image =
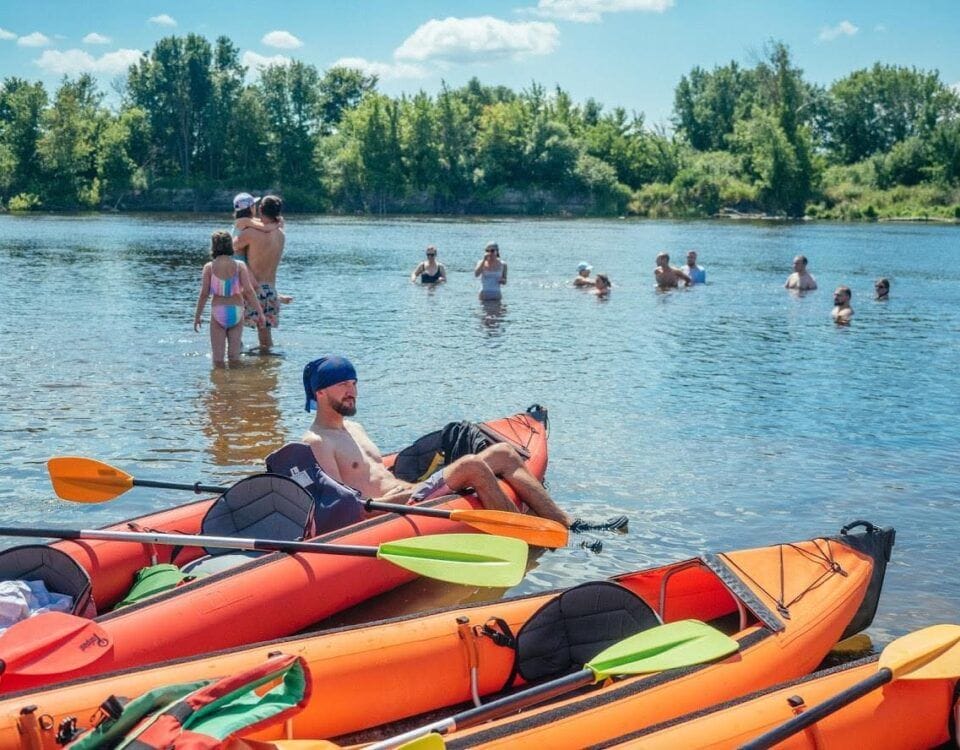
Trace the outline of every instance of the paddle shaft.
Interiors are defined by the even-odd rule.
[[[591,669],[587,668],[566,676],[493,701],[484,705],[461,712],[450,717],[396,736],[370,746],[366,750],[386,750],[434,732],[446,734],[456,730],[471,727],[507,714],[548,700],[596,682],[598,677]]]
[[[369,511],[373,510],[394,513],[401,515],[417,515],[447,519],[451,518],[452,511],[443,509],[435,508],[417,507],[391,503],[378,502],[372,499],[364,501],[364,508]]]
[[[36,528],[0,527],[0,536],[28,537],[33,538],[42,537],[79,540],[98,540],[147,543],[177,546],[195,546],[260,551],[309,552],[339,555],[377,557],[379,548],[370,546],[348,545],[242,538],[145,532],[131,532],[100,530],[80,530],[57,528]]]
[[[741,746],[738,750],[766,750],[819,721],[870,692],[893,680],[893,673],[889,668],[883,667],[869,677],[791,719],[770,731]]]
[[[208,493],[223,494],[230,488],[210,485],[204,485],[198,482],[192,484],[136,479],[136,478],[131,480],[134,486],[154,488],[192,491],[197,494]]]

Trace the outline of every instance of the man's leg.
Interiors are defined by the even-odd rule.
[[[497,478],[484,461],[477,455],[467,455],[462,457],[443,469],[443,479],[450,491],[457,491],[469,488],[473,488],[484,508],[489,510],[510,511],[516,512],[517,508],[514,504],[504,493],[500,487]]]
[[[477,457],[482,460],[494,475],[503,479],[515,491],[517,495],[533,512],[539,516],[557,521],[569,527],[573,519],[555,503],[539,480],[527,469],[518,453],[507,443],[498,443],[483,450]]]

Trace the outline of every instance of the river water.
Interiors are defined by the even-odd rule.
[[[593,534],[604,543],[599,555],[578,547],[544,553],[517,592],[538,590],[694,555],[832,533],[856,518],[897,527],[898,538],[878,615],[870,632],[880,644],[921,625],[960,620],[960,580],[953,574],[960,523],[960,283],[958,228],[920,225],[764,224],[700,222],[355,219],[292,216],[278,287],[296,299],[284,309],[276,337],[285,357],[245,357],[241,367],[213,370],[207,333],[192,331],[192,314],[211,231],[230,227],[222,217],[161,215],[111,216],[0,216],[0,263],[8,302],[1,317],[0,515],[4,522],[96,526],[190,498],[141,488],[100,506],[55,500],[43,464],[53,454],[97,457],[142,478],[225,483],[260,469],[263,456],[286,440],[298,438],[311,419],[303,410],[301,371],[305,362],[330,351],[348,355],[359,368],[359,418],[382,449],[394,449],[451,420],[494,418],[539,403],[548,406],[552,423],[547,487],[572,513],[594,520],[622,513],[630,517],[630,534]],[[664,248],[680,266],[687,248],[698,249],[708,284],[662,294],[653,289],[654,255]],[[479,303],[472,270],[488,240],[498,240],[510,274],[501,305]],[[407,280],[428,242],[438,245],[450,282],[437,290]],[[611,276],[615,288],[607,301],[569,286],[581,259]],[[781,287],[796,253],[806,253],[821,289],[799,298]],[[854,322],[844,329],[831,323],[832,289],[841,283],[853,288]],[[890,301],[872,301],[872,281],[881,274],[893,279]],[[395,612],[396,598],[379,613]]]

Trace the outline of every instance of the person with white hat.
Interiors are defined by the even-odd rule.
[[[574,278],[572,283],[574,287],[584,288],[589,287],[594,287],[596,283],[595,279],[590,279],[590,274],[592,270],[592,266],[586,262],[579,262],[577,269],[577,276]]]

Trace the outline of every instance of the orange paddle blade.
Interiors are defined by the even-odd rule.
[[[79,457],[53,457],[47,463],[48,470],[55,493],[61,498],[73,501],[95,503],[110,500],[127,491],[133,487],[133,477],[119,469],[94,459]]]
[[[486,533],[522,539],[531,545],[550,548],[564,547],[567,543],[569,532],[565,526],[553,520],[507,511],[459,509],[451,511],[450,520],[461,522]]]
[[[107,632],[94,621],[73,615],[57,612],[49,612],[36,615],[13,625],[0,638],[0,683],[4,674],[13,673],[36,676],[57,675],[71,672],[96,661],[111,651],[113,644]]]

